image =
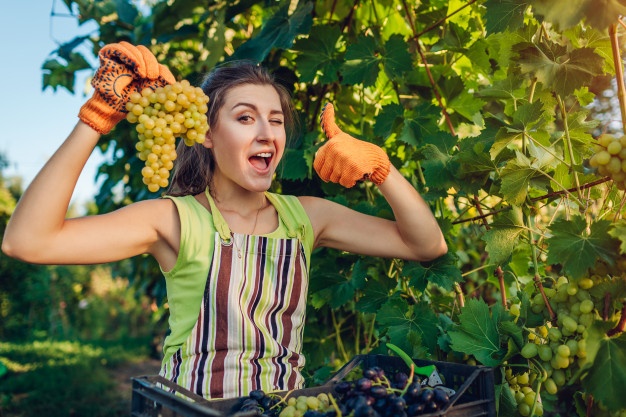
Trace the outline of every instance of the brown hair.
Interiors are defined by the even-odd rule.
[[[201,88],[210,99],[207,114],[209,126],[215,126],[218,122],[218,112],[224,104],[226,94],[232,88],[247,84],[260,85],[271,85],[278,93],[284,115],[284,123],[288,139],[295,134],[295,114],[289,91],[281,84],[263,67],[258,64],[248,61],[236,61],[224,66],[217,67],[204,78]],[[194,195],[204,192],[211,182],[215,164],[211,149],[206,148],[201,144],[196,143],[192,146],[187,146],[181,141],[177,147],[177,158],[167,195],[175,196]]]

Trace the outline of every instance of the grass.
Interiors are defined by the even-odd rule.
[[[0,417],[69,417],[91,416],[96,417],[113,417],[130,415],[130,403],[118,393],[112,374],[115,369],[148,356],[148,340],[131,340],[130,341],[87,343],[75,341],[39,341],[12,343],[0,342],[0,360],[6,367],[8,372],[0,378]]]

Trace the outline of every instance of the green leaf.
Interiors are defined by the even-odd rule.
[[[382,107],[381,112],[377,115],[374,130],[374,135],[386,138],[392,134],[396,126],[402,119],[404,115],[404,109],[402,105],[396,103],[392,103]]]
[[[421,150],[422,160],[422,167],[426,183],[430,188],[435,189],[446,190],[455,186],[457,182],[454,174],[457,170],[455,163],[447,152],[443,152],[436,146],[432,144],[426,144]]]
[[[448,332],[452,342],[452,348],[456,351],[474,355],[478,361],[487,366],[497,366],[501,364],[503,359],[507,352],[507,348],[502,346],[502,341],[498,329],[503,311],[500,304],[495,304],[492,311],[486,303],[480,299],[469,299],[461,311],[459,318],[460,325],[455,329]]]
[[[402,35],[395,34],[390,37],[385,44],[385,52],[383,58],[383,62],[384,68],[390,79],[398,79],[402,77],[404,73],[413,69],[412,63],[413,59],[408,50],[409,44],[404,39]]]
[[[346,51],[345,57],[346,61],[340,70],[343,77],[343,83],[350,85],[361,84],[365,87],[374,85],[378,76],[381,58],[374,37],[365,35],[359,35],[355,43],[349,46]]]
[[[295,11],[290,16],[288,13],[288,7],[283,7],[268,20],[264,23],[260,33],[253,38],[246,41],[236,49],[234,54],[230,56],[228,60],[233,60],[250,59],[258,62],[262,62],[273,48],[278,48],[287,49],[291,47],[295,38],[298,34],[307,33],[310,28],[312,20],[311,13],[313,6],[312,2],[299,3]]]
[[[545,21],[556,24],[562,30],[566,29],[579,24],[584,16],[584,8],[591,0],[569,0],[565,1],[561,0],[533,0],[533,10],[537,15],[542,16]]]
[[[521,235],[526,232],[522,216],[522,210],[518,207],[513,207],[512,210],[502,215],[495,217],[488,231],[487,230],[481,239],[486,242],[486,251],[489,255],[490,261],[496,265],[501,265],[509,260],[517,246]]]
[[[280,168],[278,170],[281,178],[288,180],[303,180],[308,177],[310,168],[305,157],[305,152],[300,149],[286,149],[284,153]]]
[[[585,12],[586,22],[592,26],[599,30],[606,30],[611,24],[615,24],[618,16],[626,15],[626,2],[623,0],[589,0]]]
[[[612,266],[617,255],[617,242],[611,238],[608,231],[611,226],[610,221],[602,220],[592,223],[588,232],[586,220],[578,215],[569,220],[565,219],[557,219],[550,228],[552,235],[547,241],[549,250],[546,262],[550,264],[561,264],[564,273],[575,279],[582,277],[595,263],[598,258],[604,260]]]
[[[528,74],[543,84],[546,88],[550,88],[562,97],[566,97],[577,89],[589,85],[593,78],[603,73],[604,60],[594,52],[594,48],[577,48],[568,52],[565,46],[545,40],[541,44],[521,43],[516,48],[519,55],[519,68],[523,74]]]
[[[308,37],[300,39],[295,43],[293,49],[300,52],[296,59],[296,66],[299,73],[301,82],[313,82],[317,76],[320,83],[331,83],[338,80],[338,73],[342,63],[337,58],[337,51],[340,46],[340,40],[341,34],[340,29],[336,26],[314,26],[311,31]]]
[[[520,152],[516,152],[516,159],[509,161],[501,173],[501,186],[500,190],[504,198],[510,203],[514,205],[521,205],[527,197],[531,181],[531,179],[538,175],[538,167],[533,166],[532,161]]]
[[[410,284],[422,292],[426,289],[426,286],[430,283],[434,284],[448,291],[452,290],[455,282],[461,282],[463,279],[461,272],[457,266],[457,258],[450,253],[447,254],[432,261],[419,263],[417,262],[407,262],[402,270],[402,274],[410,278]]]
[[[405,300],[396,297],[389,300],[378,312],[376,318],[377,323],[383,328],[387,328],[391,343],[395,344],[406,351],[411,351],[405,347],[407,336],[412,332],[418,334],[430,353],[434,353],[436,349],[436,337],[434,337],[438,332],[437,325],[438,319],[427,303],[421,303],[410,307]]]
[[[525,103],[519,106],[513,115],[513,127],[526,131],[530,131],[534,127],[541,124],[546,116],[544,111],[543,104],[540,100],[536,100],[531,103]]]
[[[598,401],[605,405],[609,410],[616,411],[626,409],[626,396],[623,395],[623,387],[626,386],[626,335],[623,334],[616,338],[604,338],[600,343],[598,351],[588,373],[582,382],[587,393],[593,395],[595,401]]]
[[[469,120],[473,120],[474,115],[480,112],[485,104],[485,101],[476,98],[475,95],[471,94],[466,91],[464,91],[459,94],[450,100],[449,104],[449,108],[453,109],[459,114]]]
[[[387,302],[393,289],[398,284],[395,280],[383,278],[380,280],[368,280],[363,290],[363,295],[357,302],[355,308],[357,310],[366,313],[376,313],[386,301]]]
[[[509,30],[513,31],[519,28],[523,25],[525,11],[530,2],[522,0],[487,0],[484,4],[485,9],[486,29],[487,33],[502,32]]]
[[[621,242],[619,248],[621,254],[626,253],[626,222],[622,219],[617,222],[613,223],[608,231],[609,235],[615,238]]]

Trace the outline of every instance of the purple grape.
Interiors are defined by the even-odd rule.
[[[365,377],[363,377],[356,381],[355,386],[355,387],[358,391],[367,392],[372,386],[372,380]]]

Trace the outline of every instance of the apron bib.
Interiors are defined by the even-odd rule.
[[[300,372],[305,363],[301,351],[308,285],[306,260],[298,229],[278,213],[288,228],[287,238],[272,238],[261,236],[232,233],[207,192],[216,231],[210,238],[214,239],[214,251],[204,290],[202,303],[197,321],[186,341],[163,366],[160,374],[175,383],[206,398],[228,398],[244,396],[253,390],[262,389],[266,391],[301,389],[304,380]]]

